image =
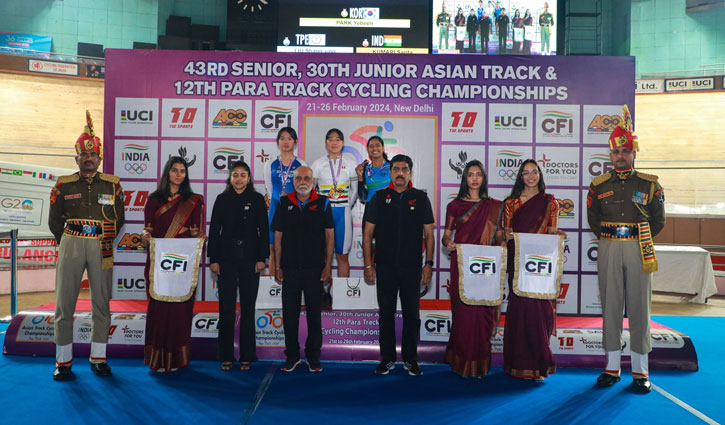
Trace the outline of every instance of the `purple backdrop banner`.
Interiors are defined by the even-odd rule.
[[[105,142],[104,171],[120,176],[126,195],[127,224],[115,244],[114,298],[144,298],[143,265],[146,255],[140,242],[145,199],[155,187],[168,155],[182,155],[190,162],[189,172],[194,190],[205,195],[208,221],[214,200],[223,189],[230,162],[241,158],[250,164],[257,190],[263,192],[263,164],[278,155],[275,138],[279,128],[289,125],[299,130],[298,154],[310,163],[325,154],[324,134],[334,126],[345,133],[345,151],[360,161],[367,157],[364,144],[371,135],[383,137],[388,154],[405,153],[414,159],[413,185],[427,191],[436,213],[436,239],[442,236],[446,204],[457,194],[463,165],[474,158],[485,163],[491,197],[502,199],[508,195],[521,161],[534,157],[542,168],[548,189],[561,203],[559,226],[567,232],[564,272],[558,310],[560,314],[600,314],[596,275],[597,241],[586,223],[585,191],[592,179],[613,167],[608,158],[607,137],[620,118],[622,104],[634,105],[634,57],[562,57],[423,55],[340,55],[229,52],[106,50],[104,138]],[[448,299],[449,254],[437,242],[433,286],[425,298]],[[361,205],[354,207],[353,247],[350,256],[353,276],[362,276]],[[197,300],[217,300],[216,281],[205,265]]]

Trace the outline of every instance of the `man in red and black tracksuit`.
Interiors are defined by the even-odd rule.
[[[390,162],[391,185],[387,188],[379,190],[365,208],[363,243],[365,280],[371,282],[377,280],[377,295],[379,307],[379,342],[382,362],[375,368],[375,373],[384,375],[394,368],[396,357],[396,345],[394,316],[399,291],[403,317],[402,356],[405,368],[412,376],[423,375],[418,363],[417,346],[420,325],[419,304],[421,285],[429,285],[431,280],[434,250],[433,231],[434,215],[426,192],[413,188],[410,181],[413,164],[409,156],[397,154]],[[376,241],[375,265],[372,258],[372,238]],[[423,238],[425,238],[425,262],[421,269]]]
[[[276,210],[272,223],[272,229],[275,233],[274,255],[276,264],[275,279],[283,285],[282,294],[286,361],[281,370],[291,373],[300,363],[300,348],[298,340],[301,296],[304,291],[308,333],[305,348],[305,354],[310,372],[322,372],[320,358],[322,339],[321,318],[322,282],[331,281],[331,265],[334,248],[334,222],[328,197],[317,195],[314,189],[314,176],[311,168],[303,166],[294,170],[293,183],[296,191],[282,198]]]

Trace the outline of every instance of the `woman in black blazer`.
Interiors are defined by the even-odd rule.
[[[225,191],[218,195],[213,207],[209,233],[207,254],[210,259],[210,270],[218,275],[219,321],[219,353],[222,363],[221,367],[225,372],[232,369],[234,358],[234,333],[236,300],[238,289],[241,309],[240,334],[240,354],[241,370],[245,371],[251,369],[251,362],[256,360],[256,351],[254,318],[255,306],[259,284],[259,274],[265,267],[265,261],[269,255],[269,231],[266,206],[263,196],[254,190],[249,166],[244,161],[236,161],[231,165]]]

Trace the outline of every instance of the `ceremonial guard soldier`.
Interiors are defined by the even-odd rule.
[[[90,359],[92,371],[99,376],[111,375],[111,370],[106,361],[106,345],[109,337],[110,319],[109,301],[112,287],[113,242],[124,222],[124,210],[123,193],[117,176],[104,174],[97,171],[103,157],[101,139],[95,136],[91,116],[87,110],[86,115],[87,126],[75,143],[76,157],[79,172],[59,178],[50,195],[49,227],[59,245],[58,260],[56,272],[56,300],[55,323],[56,367],[53,376],[55,380],[65,380],[71,376],[74,314],[84,269],[87,273],[90,287],[92,322]]]
[[[664,194],[656,176],[635,171],[632,167],[638,148],[637,138],[632,132],[632,122],[628,109],[625,104],[620,125],[614,129],[609,139],[610,158],[616,169],[593,179],[587,197],[587,214],[591,231],[599,238],[598,257],[598,279],[603,318],[603,346],[606,353],[607,363],[604,371],[597,380],[596,387],[608,387],[620,381],[620,365],[622,345],[623,310],[626,303],[629,326],[633,384],[637,392],[648,393],[651,389],[648,372],[648,354],[651,350],[650,329],[651,287],[651,275],[658,269],[652,238],[661,231],[665,224],[664,207]]]

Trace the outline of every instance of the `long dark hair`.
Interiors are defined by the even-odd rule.
[[[174,164],[179,164],[179,163],[184,165],[186,172],[185,177],[179,187],[179,193],[183,199],[188,199],[193,192],[190,184],[188,164],[184,158],[177,156],[171,156],[165,165],[157,188],[150,196],[154,197],[163,202],[167,202],[171,195],[169,176],[170,171]]]
[[[533,159],[526,159],[521,165],[518,171],[517,177],[513,187],[511,193],[507,199],[513,199],[518,198],[521,194],[524,188],[523,176],[522,174],[526,165],[529,164],[534,164],[537,168],[540,178],[537,186],[540,193],[545,193],[546,187],[544,180],[543,174],[541,169],[537,162]]]
[[[251,171],[249,165],[245,162],[241,160],[236,160],[238,161],[233,162],[229,168],[229,174],[226,183],[225,192],[232,190],[234,189],[231,183],[231,178],[232,174],[236,168],[242,168],[247,172],[249,177],[249,181],[246,188],[254,192],[255,190],[253,183]]]
[[[381,145],[383,148],[383,157],[384,161],[389,162],[389,160],[387,154],[384,150],[384,142],[382,138],[376,135],[372,135],[368,140],[366,146],[366,151],[371,141],[375,140],[379,141]]]
[[[487,176],[484,168],[482,163],[478,160],[473,160],[468,162],[464,168],[462,174],[461,182],[459,191],[458,196],[459,199],[463,199],[469,195],[469,187],[467,181],[467,177],[469,170],[473,167],[479,167],[482,172],[483,176],[483,181],[481,186],[479,189],[479,196],[482,200],[488,198],[487,189]]]

